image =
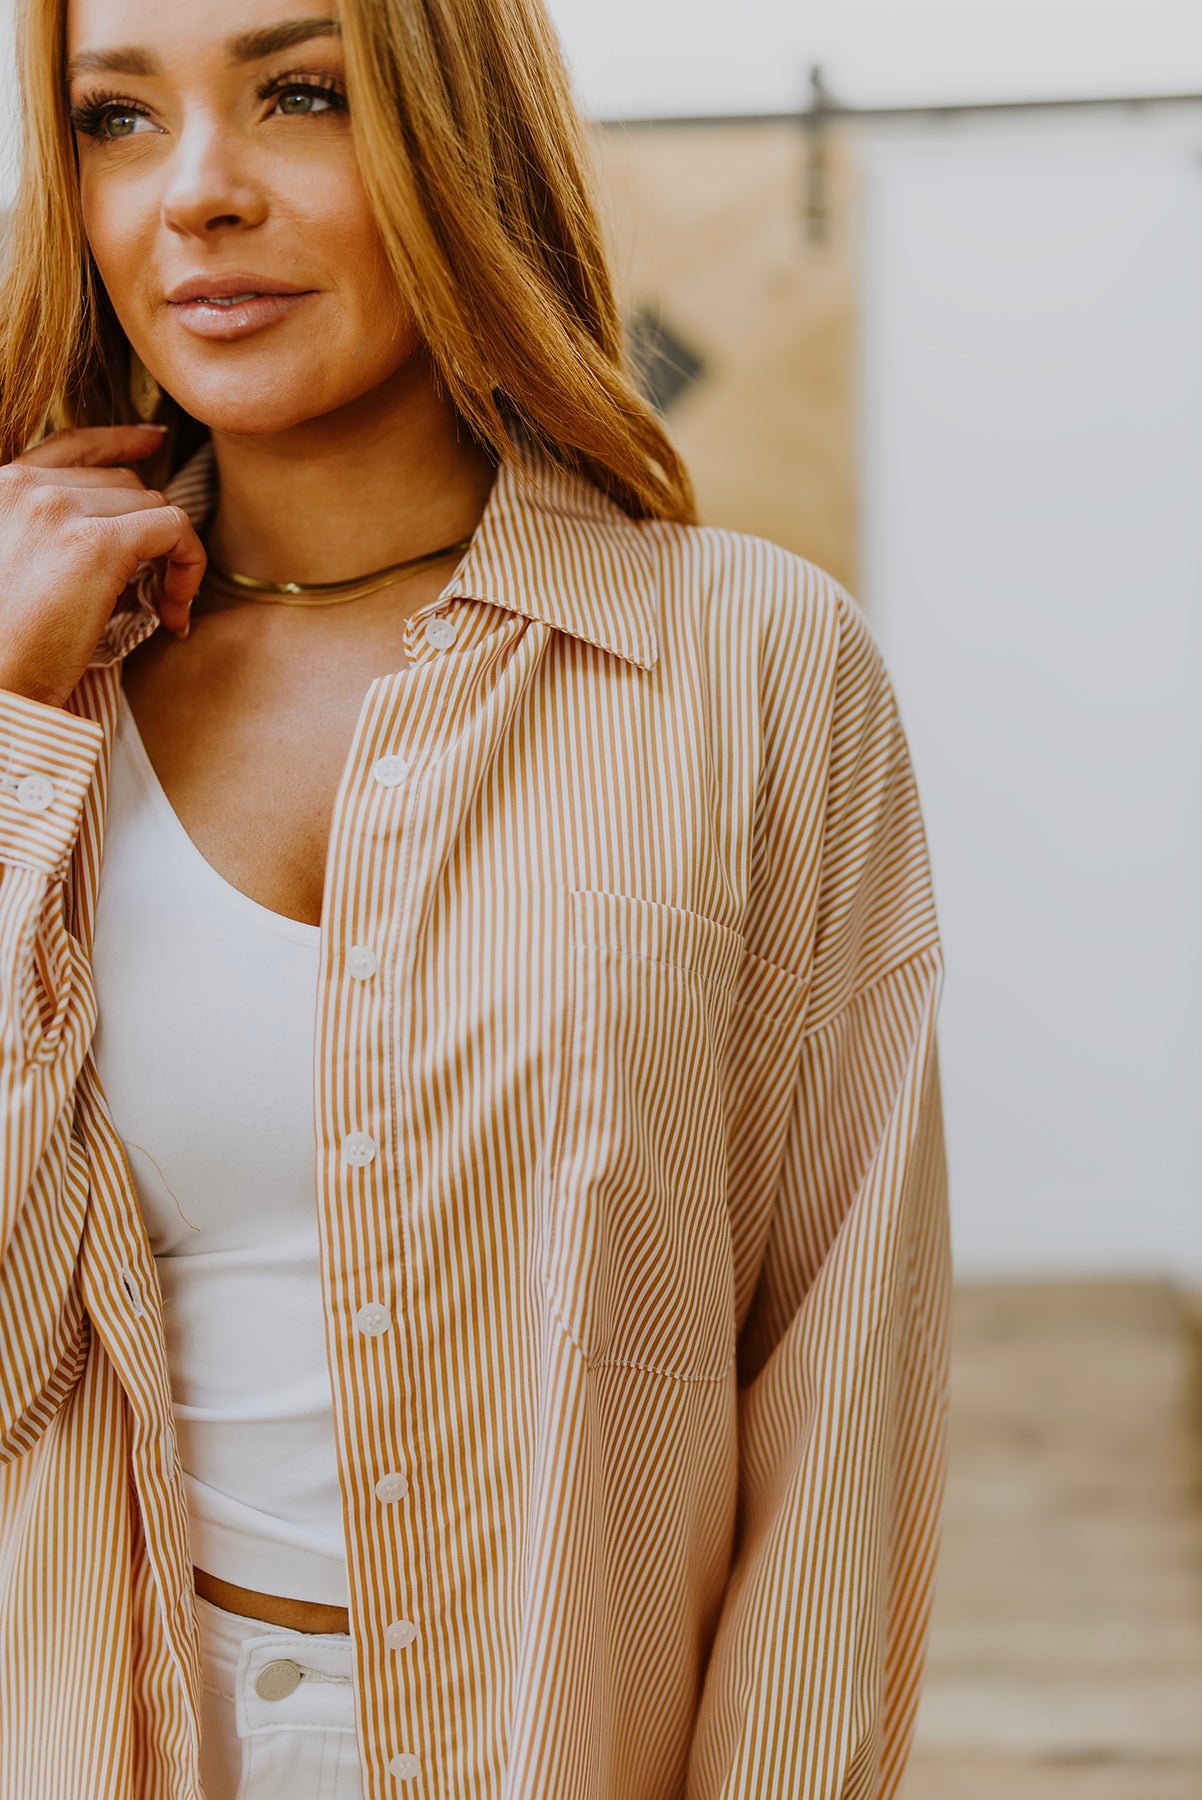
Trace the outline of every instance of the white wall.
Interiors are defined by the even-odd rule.
[[[809,66],[817,61],[842,99],[857,105],[1092,95],[1202,91],[1202,18],[1197,0],[804,0],[548,0],[584,101],[598,117],[617,117],[708,112],[789,111],[803,103]]]
[[[895,678],[923,793],[949,970],[940,1032],[958,1268],[962,1272],[1183,1270],[1202,1281],[1202,111],[1146,118],[879,131],[866,149],[862,395],[865,527],[863,597]]]
[[[13,40],[14,0],[0,0],[0,210],[8,207],[15,190],[17,174],[17,146],[19,137],[18,101]]]

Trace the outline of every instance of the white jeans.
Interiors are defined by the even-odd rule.
[[[362,1800],[352,1675],[352,1643],[348,1634],[305,1634],[227,1612],[196,1595],[202,1670],[201,1777],[205,1800]]]

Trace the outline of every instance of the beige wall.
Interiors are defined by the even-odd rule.
[[[668,425],[692,469],[704,520],[769,537],[822,565],[854,589],[856,585],[854,167],[850,136],[838,127],[828,131],[830,219],[826,243],[807,243],[805,214],[807,139],[799,122],[601,127],[596,134],[604,215],[624,308],[658,308],[684,344],[702,360],[706,372],[669,408]]]

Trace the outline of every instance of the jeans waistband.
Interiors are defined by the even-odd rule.
[[[201,1641],[202,1679],[207,1686],[236,1704],[239,1737],[280,1727],[311,1726],[354,1731],[353,1648],[350,1635],[302,1633],[224,1611],[197,1594],[195,1598]]]

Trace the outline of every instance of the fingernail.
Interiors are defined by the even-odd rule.
[[[166,423],[157,423],[139,422],[139,428],[162,433],[166,433],[169,427]]]

